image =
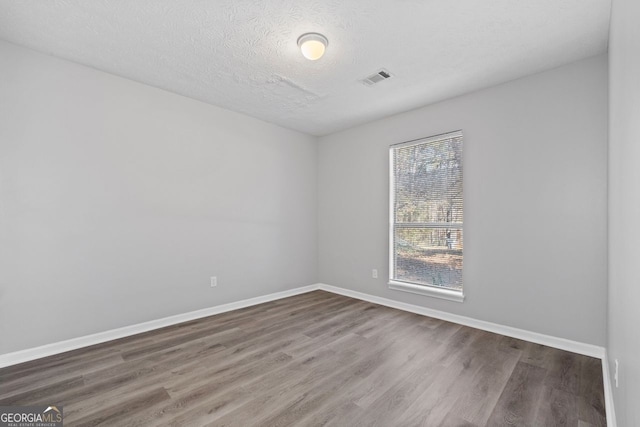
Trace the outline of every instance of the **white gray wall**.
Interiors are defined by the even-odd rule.
[[[309,284],[316,283],[316,142],[315,138],[118,77],[0,42],[0,354]],[[218,275],[219,286],[211,289],[208,277]]]
[[[260,121],[121,78],[0,42],[0,354],[304,285],[318,281],[467,316],[593,344],[605,343],[606,279],[606,206],[607,58],[601,56],[348,130],[319,140]],[[386,289],[388,257],[388,145],[456,129],[465,130],[465,284],[466,302],[460,304]],[[219,287],[212,289],[208,285],[210,275],[218,275]],[[380,279],[370,279],[371,268],[380,269]]]
[[[602,346],[606,340],[607,260],[607,58],[603,55],[331,135],[319,139],[319,281],[324,283],[527,330]],[[459,129],[465,134],[465,248],[464,271],[465,303],[457,303],[388,289],[388,145]],[[380,269],[380,279],[371,279],[372,268]]]
[[[612,381],[614,372],[614,360],[619,360],[619,388],[613,388],[618,426],[640,426],[640,411],[637,406],[640,401],[640,222],[640,118],[640,25],[640,2],[630,0],[613,0],[609,53],[610,91],[609,188],[609,342],[608,354]]]

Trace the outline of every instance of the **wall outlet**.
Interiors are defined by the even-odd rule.
[[[373,269],[372,272],[372,278],[377,279],[378,277],[378,271],[377,269]]]
[[[217,277],[215,276],[211,276],[210,279],[210,286],[212,287],[216,287],[217,285]]]
[[[619,363],[617,359],[615,359],[614,362],[615,366],[614,377],[615,387],[618,388],[619,382]]]

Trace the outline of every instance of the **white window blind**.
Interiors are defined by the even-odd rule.
[[[463,136],[460,131],[390,146],[391,181],[390,192],[390,277],[391,283],[415,285],[462,293],[463,249]]]

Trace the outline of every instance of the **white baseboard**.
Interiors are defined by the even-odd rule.
[[[89,346],[193,320],[255,305],[320,289],[326,291],[402,310],[504,335],[602,359],[605,355],[605,349],[601,347],[528,331],[410,304],[334,286],[320,283],[230,303],[133,325],[19,351],[0,355],[0,368]]]
[[[604,392],[607,423],[608,427],[617,427],[610,375],[606,349],[602,347],[533,332],[480,320],[427,308],[367,294],[322,283],[317,286],[322,290],[409,312],[436,318],[454,323],[520,339],[600,359],[603,371]]]
[[[431,317],[463,325],[544,345],[600,359],[602,364],[603,374],[605,405],[608,427],[617,427],[613,401],[612,388],[606,349],[602,347],[533,332],[480,320],[427,308],[367,294],[347,289],[320,283],[319,289],[330,292],[401,310]]]
[[[0,368],[17,364],[69,351],[145,332],[230,311],[313,291],[318,289],[337,294],[366,301],[401,310],[431,317],[479,329],[597,358],[602,360],[605,401],[608,427],[616,427],[615,411],[613,403],[612,388],[606,349],[602,347],[578,342],[493,323],[384,298],[330,285],[320,283],[212,307],[94,334],[6,354],[0,355]]]
[[[319,283],[311,285],[230,303],[111,330],[20,351],[0,355],[0,368],[9,366],[61,353],[169,326],[235,310],[317,290],[321,290],[382,305],[463,325],[544,345],[601,359],[602,363],[607,423],[608,427],[616,427],[616,422],[612,391],[606,348],[569,340],[484,321],[384,298],[326,284]]]
[[[605,356],[605,348],[603,347],[579,342],[520,329],[489,322],[415,305],[384,298],[326,284],[319,284],[319,288],[326,291],[398,309],[463,325],[544,345],[601,359]]]
[[[617,423],[615,413],[615,409],[613,399],[613,395],[611,377],[609,368],[608,355],[606,351],[602,359],[603,378],[604,386],[604,392],[606,413],[607,427],[616,427]]]
[[[145,332],[193,320],[243,308],[304,293],[316,290],[320,287],[317,284],[307,286],[270,294],[181,314],[98,333],[10,353],[0,355],[0,368],[17,364],[57,354]]]

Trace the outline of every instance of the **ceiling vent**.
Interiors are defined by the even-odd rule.
[[[371,86],[380,82],[388,79],[392,77],[391,73],[385,69],[381,69],[374,74],[368,76],[361,81],[367,86]]]

